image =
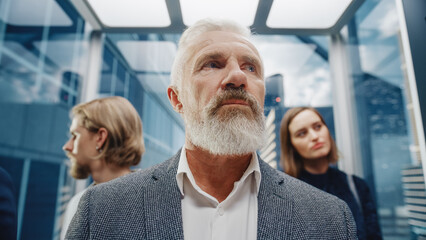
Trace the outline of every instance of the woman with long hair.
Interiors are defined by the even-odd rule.
[[[321,114],[315,108],[309,107],[297,107],[288,110],[285,114],[281,122],[280,132],[281,148],[281,163],[283,168],[286,173],[320,189],[338,197],[346,202],[351,210],[357,226],[357,234],[359,239],[382,239],[375,205],[366,182],[358,177],[349,175],[329,165],[338,162],[338,151],[335,143]]]

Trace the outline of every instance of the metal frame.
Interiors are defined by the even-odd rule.
[[[329,55],[330,68],[333,82],[333,102],[335,129],[338,148],[342,156],[342,161],[339,162],[339,168],[348,173],[363,177],[363,169],[360,153],[361,153],[359,144],[357,141],[359,132],[357,126],[356,109],[354,105],[355,101],[353,94],[353,80],[349,78],[352,76],[353,68],[352,70],[349,64],[349,59],[346,47],[346,43],[342,35],[340,33],[331,35]]]
[[[93,31],[90,36],[89,54],[89,58],[86,76],[84,77],[85,81],[82,81],[81,92],[81,96],[78,102],[87,102],[96,99],[98,96],[98,91],[100,84],[100,77],[102,66],[103,46],[105,35],[101,32],[97,31]],[[85,189],[89,182],[86,178],[85,180],[76,180],[75,189],[75,194]]]

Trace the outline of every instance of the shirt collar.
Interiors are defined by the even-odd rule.
[[[193,176],[188,164],[186,156],[186,151],[185,144],[182,148],[179,161],[176,177],[177,183],[182,196],[184,195],[184,175],[186,174],[191,183],[194,185],[195,183]],[[256,194],[258,194],[260,186],[261,179],[261,175],[259,163],[258,158],[256,152],[253,152],[252,157],[250,163],[248,167],[239,181],[241,182],[245,180],[252,173],[254,174],[256,185],[256,190],[257,190]],[[193,187],[198,188],[198,185]]]

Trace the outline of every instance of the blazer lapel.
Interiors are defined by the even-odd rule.
[[[267,163],[259,159],[259,163],[261,172],[261,182],[258,197],[258,226],[257,239],[292,239],[291,237],[293,222],[292,212],[293,210],[293,203],[288,196],[290,194],[285,188],[285,178],[274,169],[270,167]]]
[[[181,200],[181,195],[175,178],[180,156],[180,150],[176,155],[164,163],[153,172],[150,187],[151,188],[144,192],[143,202],[144,210],[146,221],[147,239],[184,239],[183,230]],[[257,239],[291,239],[293,220],[292,215],[293,203],[288,196],[290,193],[285,190],[285,178],[274,169],[259,159],[260,168],[262,176],[258,197],[258,224]]]
[[[176,155],[164,163],[153,172],[151,180],[151,183],[144,193],[144,211],[146,219],[146,227],[148,239],[183,239],[182,209],[181,208],[181,195],[177,185],[175,176],[177,171],[178,164],[180,156],[180,150]]]

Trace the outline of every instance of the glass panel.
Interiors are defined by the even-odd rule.
[[[114,73],[116,70],[116,61],[111,51],[106,47],[104,47],[103,56],[103,57],[100,86],[99,89],[99,93],[103,95],[103,94],[107,94],[107,95],[111,94],[111,86],[112,80]]]
[[[176,46],[175,43],[166,41],[119,41],[117,45],[123,55],[132,68],[137,71],[156,72],[170,72],[173,62],[176,50]]]
[[[265,111],[266,118],[272,118],[272,123],[270,127],[275,130],[267,137],[275,140],[265,147],[260,152],[261,157],[267,161],[272,167],[280,169],[280,150],[279,129],[282,117],[289,108],[297,106],[310,106],[315,107],[320,111],[329,127],[332,134],[334,137],[334,124],[332,104],[332,90],[328,60],[328,49],[324,48],[321,43],[327,40],[325,36],[305,37],[285,36],[273,35],[269,36],[263,35],[259,35],[254,38],[254,42],[260,53],[264,61],[266,82]],[[266,150],[273,148],[272,152]]]
[[[404,201],[402,179],[402,170],[419,164],[419,160],[411,150],[413,145],[413,137],[409,109],[410,100],[407,96],[407,80],[403,71],[403,66],[401,55],[398,18],[396,12],[395,1],[383,0],[379,1],[367,0],[357,13],[355,18],[348,26],[352,68],[360,71],[354,75],[354,92],[360,136],[359,142],[362,150],[362,162],[364,177],[375,192],[382,231],[384,239],[409,239],[412,235],[408,221],[408,211]]]
[[[72,21],[65,11],[61,7],[56,1],[46,0],[40,0],[36,1],[28,0],[4,0],[9,6],[9,10],[7,14],[0,15],[0,19],[1,19],[8,24],[18,26],[68,26],[72,25]],[[50,18],[51,21],[47,21],[46,18]]]
[[[267,78],[275,74],[279,74],[283,77],[284,85],[284,94],[283,99],[285,107],[291,107],[305,105],[316,107],[332,105],[332,98],[331,85],[328,61],[328,51],[322,47],[316,39],[326,39],[326,37],[317,37],[315,40],[310,37],[276,36],[259,36],[255,38],[255,43],[263,59],[265,67],[265,76]]]
[[[60,169],[65,169],[65,157],[61,146],[66,142],[69,122],[69,109],[77,103],[87,63],[87,37],[84,32],[85,23],[78,15],[68,1],[41,0],[36,2],[25,0],[1,1],[0,28],[0,104],[0,165],[11,174],[16,190],[18,213],[18,239],[54,239],[60,229],[61,204],[67,204],[61,197],[72,193],[68,187],[62,185],[64,181],[60,177]],[[72,184],[69,180],[66,184]]]
[[[138,168],[145,168],[161,162],[172,156],[183,145],[184,139],[183,127],[173,111],[167,98],[166,91],[169,81],[170,70],[175,50],[175,43],[167,41],[161,42],[156,41],[163,36],[154,34],[137,36],[144,41],[124,41],[123,39],[133,38],[136,35],[116,34],[110,34],[107,36],[114,44],[105,44],[104,48],[102,70],[102,75],[100,81],[100,96],[107,96],[118,95],[127,97],[141,116],[143,124],[143,128],[146,151]]]
[[[170,118],[167,113],[164,109],[158,107],[158,103],[153,97],[146,93],[144,96],[143,114],[144,134],[145,143],[147,148],[147,152],[143,157],[142,166],[147,167],[163,161],[172,156],[175,152],[171,149],[172,143],[174,136],[172,136],[173,130],[173,122]],[[183,144],[184,139],[179,139],[181,144]]]
[[[117,96],[124,96],[125,87],[126,75],[126,70],[122,64],[119,64],[117,68],[117,78],[116,76],[115,86],[113,87],[114,91],[114,94]]]
[[[22,239],[52,239],[52,235],[54,227],[55,217],[55,210],[57,195],[57,187],[59,179],[59,165],[51,163],[32,161],[30,173],[29,174],[26,197],[25,210],[23,218],[24,219],[22,229]]]
[[[9,174],[11,176],[15,191],[14,193],[16,204],[17,205],[18,205],[19,193],[19,186],[21,186],[23,163],[22,159],[17,158],[13,158],[5,156],[0,156],[0,166],[6,170]],[[10,164],[10,162],[14,162],[14,164]]]

